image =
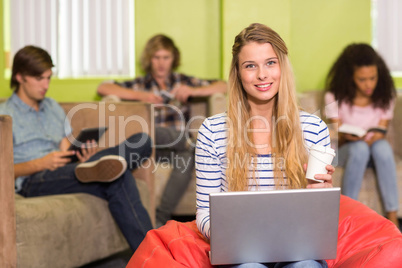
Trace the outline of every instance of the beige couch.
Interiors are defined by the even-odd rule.
[[[62,195],[33,198],[14,197],[14,187],[12,161],[12,147],[11,118],[1,116],[0,121],[0,161],[1,165],[0,174],[0,212],[2,216],[0,223],[0,267],[75,267],[112,255],[129,247],[115,224],[108,210],[106,202],[98,198],[85,194]],[[113,145],[132,134],[141,131],[149,133],[153,136],[151,124],[140,125],[146,122],[153,122],[150,106],[142,103],[122,102],[60,103],[66,112],[73,111],[72,124],[76,135],[82,127],[106,125],[110,128],[100,143],[105,142],[105,146]],[[159,202],[162,191],[170,173],[170,169],[158,168],[154,175],[151,171],[155,168],[151,165],[134,172],[141,198],[153,221],[155,220],[155,206]],[[387,136],[393,146],[397,162],[398,174],[398,187],[401,196],[398,216],[402,218],[402,94],[398,94],[395,116]],[[199,120],[195,121],[191,127],[195,132],[205,117],[225,110],[226,102],[224,95],[219,94],[206,99],[194,100],[192,104],[192,116],[198,116]],[[373,170],[368,169],[365,175],[359,200],[381,214],[382,207]],[[195,215],[195,176],[175,211],[175,215]],[[321,91],[299,94],[300,105],[306,110],[321,116]],[[334,185],[341,185],[342,168],[337,168],[334,178]]]
[[[0,116],[0,161],[1,165],[0,196],[2,220],[0,222],[0,267],[77,267],[106,257],[129,248],[127,243],[113,219],[109,211],[106,201],[87,194],[68,194],[29,198],[25,198],[18,195],[14,198],[14,180],[12,158],[12,149],[11,118]],[[108,147],[119,143],[132,134],[139,132],[146,132],[152,136],[153,119],[149,104],[127,102],[121,103],[110,103],[94,102],[92,103],[61,103],[62,107],[71,118],[74,133],[77,134],[81,128],[105,125],[110,127],[98,144]],[[155,217],[154,178],[152,172],[153,168],[152,164],[133,172],[142,200],[154,223]]]

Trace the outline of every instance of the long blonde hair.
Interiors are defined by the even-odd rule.
[[[275,127],[271,127],[272,135],[271,143],[274,175],[276,188],[284,188],[285,183],[284,176],[288,177],[286,183],[288,188],[302,188],[307,185],[303,165],[307,160],[307,154],[303,140],[299,114],[299,108],[297,104],[293,71],[287,55],[288,51],[285,43],[277,33],[265,25],[254,23],[245,29],[236,36],[232,51],[232,60],[229,78],[228,129],[227,166],[226,175],[230,191],[239,191],[248,190],[248,179],[250,175],[250,168],[255,164],[253,159],[256,155],[256,150],[252,147],[253,141],[253,136],[247,124],[250,118],[250,107],[247,99],[247,95],[242,85],[239,72],[239,54],[243,46],[251,42],[264,43],[270,43],[278,58],[281,71],[281,75],[278,94],[276,94],[273,112],[273,121]],[[254,171],[252,179],[256,180]],[[244,164],[238,163],[241,158]]]

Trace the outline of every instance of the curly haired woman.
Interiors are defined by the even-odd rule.
[[[328,73],[325,99],[327,116],[334,123],[351,125],[367,130],[374,127],[378,127],[384,131],[370,131],[363,137],[343,133],[339,133],[340,143],[338,154],[338,165],[344,166],[342,193],[357,200],[365,170],[369,166],[373,166],[377,175],[380,191],[387,217],[398,226],[397,211],[399,205],[396,178],[396,170],[393,152],[391,147],[385,138],[386,129],[393,116],[394,100],[396,94],[395,87],[388,68],[382,58],[369,44],[351,44],[345,48]]]

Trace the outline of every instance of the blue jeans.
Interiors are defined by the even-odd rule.
[[[273,268],[324,268],[328,267],[326,261],[324,260],[317,261],[313,260],[305,260],[303,261],[291,262],[269,263],[248,263],[236,265],[227,265],[217,266],[220,268]]]
[[[397,211],[399,206],[397,185],[396,178],[396,167],[392,148],[386,140],[382,139],[375,142],[370,146],[366,142],[362,141],[349,142],[341,146],[338,153],[338,165],[344,167],[343,183],[342,188],[342,194],[343,194],[357,200],[364,174],[367,167],[373,164],[378,181],[380,191],[386,212]]]
[[[132,136],[122,143],[114,147],[108,148],[97,153],[87,161],[94,161],[106,155],[120,155],[124,157],[128,164],[128,168],[120,178],[110,183],[100,183],[96,182],[88,183],[82,183],[76,179],[74,171],[78,163],[68,164],[53,171],[45,170],[34,174],[26,178],[19,193],[26,197],[31,197],[49,195],[75,193],[87,193],[101,198],[107,201],[111,213],[130,246],[133,251],[135,251],[144,238],[148,230],[152,229],[152,224],[148,214],[141,202],[138,190],[134,179],[130,170],[137,168],[142,163],[139,161],[131,161],[134,159],[146,159],[152,154],[151,141],[148,135],[143,133],[139,133]]]

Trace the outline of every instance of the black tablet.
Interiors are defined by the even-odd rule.
[[[78,136],[74,138],[74,136],[72,141],[72,143],[68,149],[68,150],[72,150],[81,152],[81,145],[89,140],[95,140],[97,143],[99,140],[108,128],[106,127],[97,127],[95,128],[86,128],[82,129]],[[70,155],[71,161],[71,162],[75,162],[79,160],[78,159],[76,155],[72,155],[71,157]]]

